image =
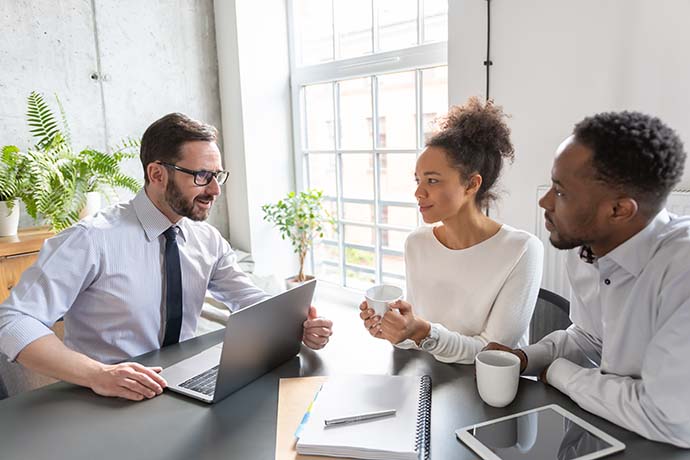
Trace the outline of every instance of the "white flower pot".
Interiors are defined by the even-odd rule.
[[[315,276],[307,275],[305,281],[300,282],[295,280],[297,275],[294,276],[289,278],[285,279],[286,289],[291,289],[315,278],[313,277]]]
[[[80,219],[82,219],[93,214],[100,210],[101,206],[101,194],[98,192],[88,192],[86,195],[86,203],[84,207],[80,213]]]
[[[17,234],[20,213],[19,208],[19,201],[14,199],[14,205],[11,211],[9,209],[6,201],[0,201],[0,237],[7,236],[13,236]]]

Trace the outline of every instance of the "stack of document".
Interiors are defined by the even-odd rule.
[[[331,377],[324,383],[313,404],[310,416],[300,435],[296,445],[297,453],[304,455],[317,455],[366,459],[385,459],[414,460],[427,457],[429,448],[430,394],[431,386],[429,377],[369,375],[365,376],[343,376]],[[325,421],[335,419],[395,409],[395,414],[362,421],[326,426]]]

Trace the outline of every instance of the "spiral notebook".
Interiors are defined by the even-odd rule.
[[[407,460],[428,459],[430,443],[431,381],[429,375],[421,376],[358,375],[329,377],[314,400],[308,421],[301,431],[296,446],[297,453],[304,455],[316,455],[365,459],[392,459]],[[380,411],[395,409],[395,415],[365,421],[325,427],[325,420],[352,415]]]

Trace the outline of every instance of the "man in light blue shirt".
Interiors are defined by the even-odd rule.
[[[553,332],[537,343],[513,352],[520,357],[525,375],[536,375],[570,397],[583,408],[649,439],[688,448],[690,444],[690,264],[690,217],[671,216],[664,208],[668,194],[682,177],[686,156],[679,136],[658,119],[634,112],[601,113],[582,121],[558,149],[552,171],[552,187],[540,201],[552,245],[560,249],[571,249],[565,266],[572,287],[571,310],[572,325],[566,330]],[[497,343],[486,348],[507,349]]]
[[[35,264],[27,269],[7,300],[0,307],[0,352],[25,366],[42,374],[91,388],[98,394],[140,400],[160,394],[166,385],[158,367],[147,368],[137,363],[112,364],[193,336],[206,292],[236,311],[269,296],[255,286],[239,267],[231,247],[215,228],[204,222],[229,175],[222,167],[215,128],[174,112],[153,123],[142,137],[141,156],[145,177],[145,187],[130,202],[113,206],[77,224],[46,241]],[[304,325],[303,343],[315,350],[325,346],[331,334],[332,322],[318,317],[313,306]],[[49,329],[61,316],[65,321],[64,345]],[[167,281],[176,277],[177,283]]]

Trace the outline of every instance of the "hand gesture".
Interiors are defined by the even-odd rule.
[[[303,324],[303,335],[302,340],[304,344],[313,349],[317,350],[322,348],[327,344],[332,333],[332,321],[326,319],[321,317],[318,317],[316,308],[314,306],[310,306],[309,312],[307,320]]]

